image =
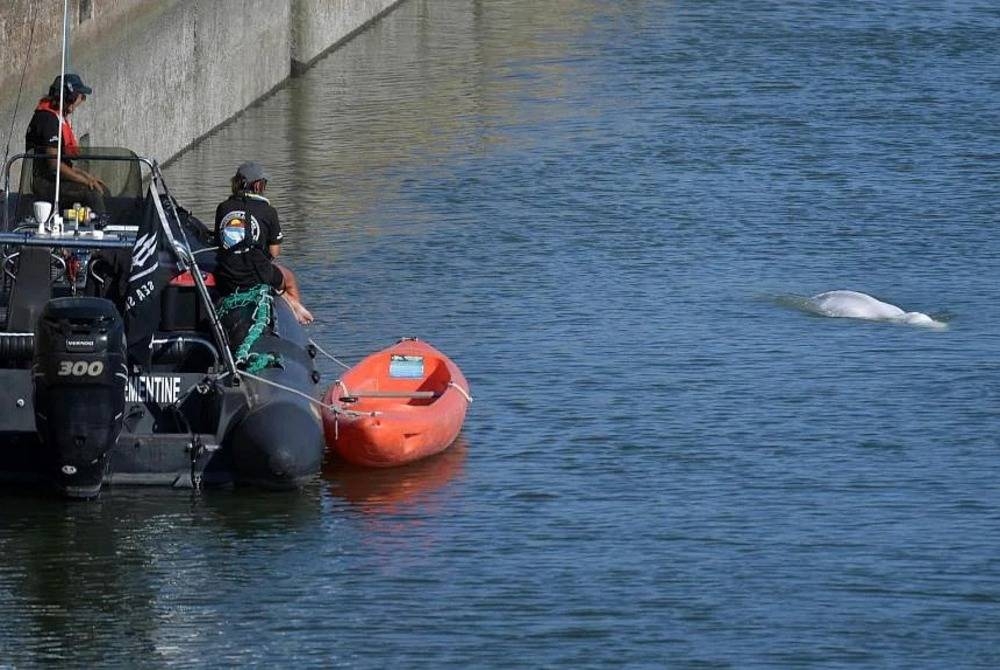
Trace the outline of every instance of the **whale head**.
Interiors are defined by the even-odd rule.
[[[942,329],[947,327],[946,322],[937,321],[927,314],[920,312],[906,312],[898,320],[902,322],[911,325]]]

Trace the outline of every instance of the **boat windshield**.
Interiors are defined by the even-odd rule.
[[[150,163],[130,150],[118,147],[86,147],[73,159],[74,165],[103,180],[109,186],[110,196],[104,199],[107,209],[105,225],[126,225],[141,213],[145,187],[149,184],[149,170],[143,171],[142,166]],[[2,232],[11,232],[21,225],[33,221],[33,203],[40,198],[33,184],[33,161],[50,160],[35,154],[20,154],[11,159],[6,166],[5,181],[8,191],[2,226]],[[19,168],[20,178],[16,189],[11,189],[11,175],[15,165]]]

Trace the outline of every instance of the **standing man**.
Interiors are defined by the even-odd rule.
[[[89,207],[95,212],[101,213],[106,212],[104,198],[110,194],[107,185],[99,178],[75,166],[72,161],[79,153],[79,145],[68,117],[85,101],[92,91],[77,74],[66,74],[65,77],[56,77],[49,89],[48,95],[40,100],[30,121],[25,136],[26,152],[47,155],[47,159],[33,159],[32,191],[36,197],[54,202],[58,146],[61,134],[62,142],[62,160],[58,166],[60,177],[60,191],[57,209],[62,209],[76,203]],[[60,111],[60,96],[63,100]]]
[[[269,286],[285,299],[299,323],[306,324],[313,322],[313,315],[301,304],[298,286],[294,273],[273,261],[279,254],[283,236],[277,213],[263,194],[269,179],[262,167],[254,162],[247,162],[240,165],[231,181],[232,195],[217,206],[215,221],[215,232],[218,243],[217,262],[215,273],[220,293],[224,296],[264,284]]]

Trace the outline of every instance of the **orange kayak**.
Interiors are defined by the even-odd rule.
[[[392,346],[370,355],[345,373],[324,395],[324,403],[333,409],[323,409],[324,432],[328,448],[350,464],[378,467],[390,467],[412,462],[442,451],[455,441],[462,427],[470,399],[468,383],[458,367],[446,356],[425,342],[405,338]]]

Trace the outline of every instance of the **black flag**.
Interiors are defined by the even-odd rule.
[[[125,311],[124,320],[127,338],[128,355],[131,362],[142,367],[148,367],[150,363],[150,346],[153,335],[160,322],[162,292],[177,269],[176,257],[171,245],[173,235],[154,186],[150,188],[146,198],[135,242],[132,249],[128,285],[124,301]]]

